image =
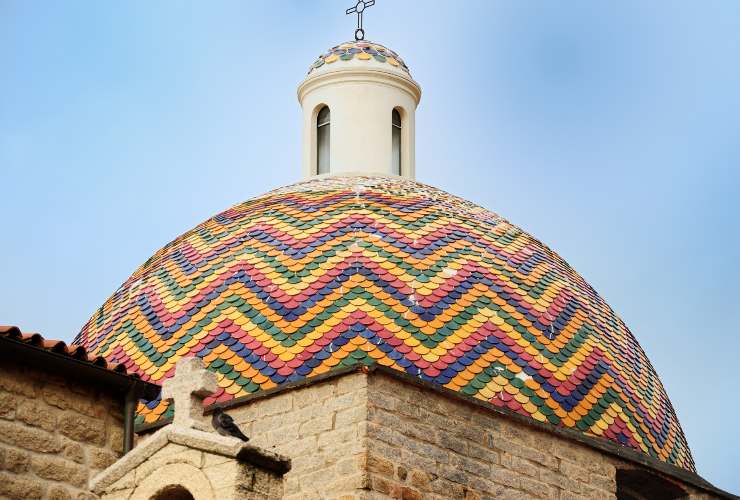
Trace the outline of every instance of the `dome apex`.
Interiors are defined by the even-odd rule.
[[[335,46],[319,56],[315,62],[309,68],[308,73],[309,75],[319,68],[326,67],[330,67],[335,64],[339,66],[350,61],[354,61],[371,65],[381,65],[387,69],[394,68],[400,70],[410,76],[409,68],[396,52],[380,44],[374,42],[363,40],[358,41],[351,41]]]

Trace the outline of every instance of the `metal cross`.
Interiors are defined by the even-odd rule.
[[[376,0],[358,0],[355,6],[346,10],[347,15],[351,14],[356,13],[358,18],[357,23],[357,28],[355,32],[355,40],[357,41],[364,40],[365,33],[363,27],[363,13],[365,9],[374,5]]]

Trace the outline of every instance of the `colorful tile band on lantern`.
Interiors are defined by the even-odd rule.
[[[545,245],[492,212],[440,190],[410,180],[379,177],[329,177],[284,187],[230,208],[174,240],[146,261],[103,305],[82,329],[75,342],[157,384],[172,375],[177,358],[199,355],[217,376],[220,388],[206,403],[225,401],[346,366],[378,363],[540,421],[607,439],[692,471],[696,469],[681,427],[658,376],[631,332],[597,293],[567,263]],[[150,401],[138,406],[138,422],[155,422],[170,412],[166,401]]]
[[[379,44],[367,41],[351,41],[334,47],[318,57],[316,61],[309,67],[308,74],[317,69],[325,65],[330,65],[339,61],[347,61],[355,59],[385,63],[400,68],[407,73],[409,73],[409,69],[399,55],[392,50]]]

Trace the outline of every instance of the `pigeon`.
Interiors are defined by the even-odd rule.
[[[223,412],[222,408],[216,408],[213,413],[212,418],[212,425],[217,432],[222,435],[236,437],[246,442],[250,439],[239,429],[239,427],[234,422],[233,418],[229,415]]]

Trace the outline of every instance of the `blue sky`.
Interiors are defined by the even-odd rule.
[[[740,1],[473,1],[463,2],[380,0],[366,15],[367,36],[400,52],[425,91],[417,115],[417,179],[474,201],[505,216],[554,248],[595,287],[632,329],[658,371],[675,406],[702,475],[720,487],[740,493],[740,390],[737,386],[740,278],[740,63]],[[342,13],[354,1],[80,1],[0,0],[0,227],[4,238],[0,250],[0,322],[69,341],[92,313],[152,252],[194,225],[229,206],[300,178],[300,112],[294,92],[310,64],[322,50],[352,37],[354,20]]]

